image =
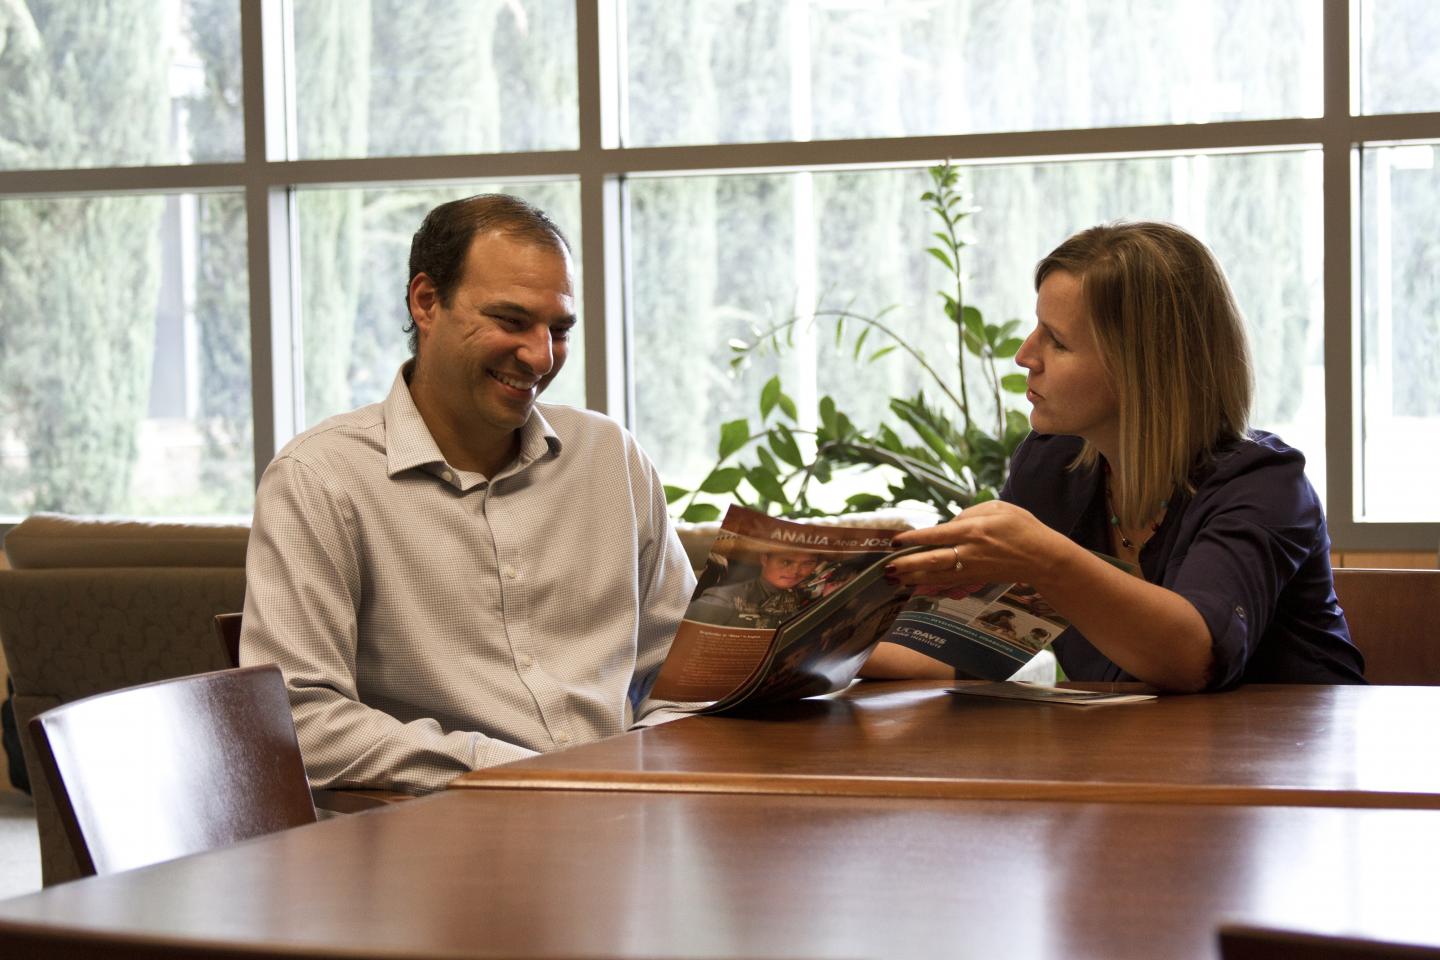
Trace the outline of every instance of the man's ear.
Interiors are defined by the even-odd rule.
[[[408,293],[408,302],[411,319],[422,338],[428,336],[434,321],[435,312],[439,304],[438,292],[432,279],[424,272],[416,274],[410,283]]]

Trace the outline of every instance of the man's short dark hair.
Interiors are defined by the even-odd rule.
[[[409,346],[413,355],[418,351],[418,331],[409,312],[409,286],[418,274],[425,273],[434,284],[440,304],[448,306],[454,291],[463,276],[466,256],[473,238],[488,231],[499,230],[516,239],[569,252],[569,242],[558,226],[541,210],[520,198],[503,194],[482,194],[441,204],[429,212],[412,239],[405,299],[407,320],[404,330],[409,336]]]

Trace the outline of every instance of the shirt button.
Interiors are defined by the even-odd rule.
[[[1244,607],[1240,605],[1235,605],[1234,611],[1237,617],[1243,621],[1246,619],[1246,613]]]
[[[504,576],[510,580],[518,579],[519,575],[518,569],[513,566],[507,564],[503,569]]]
[[[533,658],[527,654],[522,654],[519,658],[519,663],[522,668],[528,670],[533,666]]]
[[[453,482],[454,478],[454,474],[450,470],[446,470],[441,473],[441,479],[448,483]]]
[[[554,739],[557,744],[562,746],[568,744],[571,738],[566,732],[558,732]]]

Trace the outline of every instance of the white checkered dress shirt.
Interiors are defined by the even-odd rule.
[[[246,664],[277,662],[284,672],[309,776],[315,786],[368,786],[417,792],[436,789],[466,771],[621,733],[630,725],[632,684],[643,690],[659,666],[695,585],[688,561],[668,519],[661,482],[633,437],[612,421],[591,411],[541,403],[521,431],[521,455],[493,479],[447,466],[411,398],[402,368],[386,400],[328,420],[287,444],[261,478],[249,547],[241,659]]]

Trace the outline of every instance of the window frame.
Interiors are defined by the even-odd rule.
[[[576,0],[579,147],[573,150],[448,156],[294,160],[294,109],[285,96],[286,66],[294,60],[283,0],[240,0],[244,108],[244,159],[238,162],[136,167],[0,171],[0,198],[88,194],[198,192],[223,188],[244,190],[247,217],[255,471],[257,480],[280,446],[298,431],[297,303],[292,271],[296,258],[295,189],[315,185],[367,186],[444,181],[569,179],[580,185],[586,404],[627,424],[633,422],[622,183],[629,174],[751,173],[919,165],[947,157],[960,164],[1319,148],[1323,164],[1324,337],[1327,479],[1326,507],[1334,549],[1341,551],[1435,551],[1440,541],[1440,522],[1357,522],[1353,513],[1361,479],[1359,361],[1360,152],[1364,147],[1440,139],[1440,112],[1359,116],[1358,0],[1323,0],[1323,114],[1319,117],[1189,124],[864,139],[631,148],[621,145],[622,0]]]

